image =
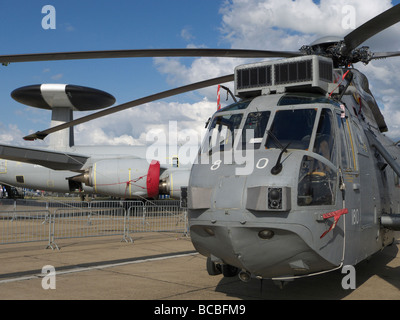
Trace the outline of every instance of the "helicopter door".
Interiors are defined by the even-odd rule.
[[[371,162],[366,145],[360,130],[357,125],[353,122],[350,129],[350,121],[346,118],[342,118],[338,115],[339,130],[340,132],[342,149],[341,154],[341,166],[343,174],[344,183],[346,184],[346,207],[348,208],[351,219],[351,225],[357,229],[363,230],[374,221],[375,196],[380,193],[375,182],[371,184],[371,179],[375,176],[372,170]]]
[[[351,215],[352,225],[359,224],[360,220],[361,187],[361,183],[357,168],[356,154],[348,120],[347,118],[342,118],[341,114],[337,114],[337,119],[339,131],[340,143],[340,158],[339,165],[341,169],[343,182],[345,183],[345,205]]]
[[[362,230],[366,230],[370,226],[376,223],[375,213],[377,204],[379,206],[375,199],[382,199],[386,197],[389,191],[385,187],[385,181],[387,186],[386,171],[383,170],[377,173],[376,168],[371,162],[373,162],[369,154],[365,137],[358,125],[353,122],[352,127],[354,135],[354,142],[357,149],[360,175],[361,195],[360,216],[359,222]],[[379,181],[381,174],[382,182]],[[371,180],[376,182],[371,184]]]

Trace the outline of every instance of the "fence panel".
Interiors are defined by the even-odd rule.
[[[51,215],[53,226],[53,236],[58,239],[73,238],[98,236],[115,235],[123,234],[125,211],[123,208],[116,209],[104,208],[100,208],[75,209],[58,209]]]
[[[24,211],[0,211],[0,244],[11,243],[33,242],[36,241],[45,241],[49,239],[49,225],[50,215],[48,210]]]
[[[56,240],[60,239],[122,235],[124,240],[132,240],[131,235],[135,233],[146,232],[178,232],[187,233],[187,217],[186,210],[182,209],[179,201],[164,200],[150,201],[144,203],[140,201],[94,201],[90,202],[74,201],[62,201],[47,202],[22,200],[12,202],[6,201],[0,201],[0,244],[34,241],[48,241],[48,247],[57,247]]]
[[[178,232],[187,233],[187,216],[186,211],[179,207],[179,202],[161,200],[148,202],[142,207],[130,207],[128,214],[128,230],[133,233],[146,232]]]

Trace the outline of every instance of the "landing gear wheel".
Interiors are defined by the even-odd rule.
[[[222,265],[222,273],[224,276],[225,277],[232,277],[237,276],[240,270],[237,268],[233,266],[227,264],[223,264],[225,265]]]
[[[221,274],[221,265],[217,264],[212,261],[210,257],[208,257],[207,260],[206,265],[207,271],[210,276],[213,276]]]

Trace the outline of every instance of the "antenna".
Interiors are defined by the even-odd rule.
[[[115,98],[106,92],[91,88],[73,85],[59,84],[43,84],[39,85],[32,85],[19,88],[13,91],[11,95],[13,99],[19,102],[33,107],[50,110],[52,111],[51,122],[51,128],[73,120],[73,111],[86,111],[99,109],[108,107],[115,103]],[[74,137],[73,126],[51,134],[49,140],[49,147],[55,150],[65,150],[74,145]]]

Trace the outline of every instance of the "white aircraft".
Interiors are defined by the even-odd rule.
[[[179,166],[176,154],[169,156],[169,150],[149,158],[146,146],[74,146],[73,127],[49,134],[49,143],[47,148],[33,148],[19,147],[0,144],[0,184],[5,184],[16,187],[64,193],[97,194],[125,198],[156,198],[161,194],[166,194],[173,198],[180,198],[181,188],[188,185],[191,165]],[[85,111],[107,108],[115,103],[115,97],[103,91],[91,88],[73,85],[53,84],[43,84],[23,87],[13,91],[11,95],[17,101],[27,105],[52,111],[51,129],[73,120],[73,111]],[[125,109],[131,105],[124,104]],[[106,109],[100,112],[108,112]]]

